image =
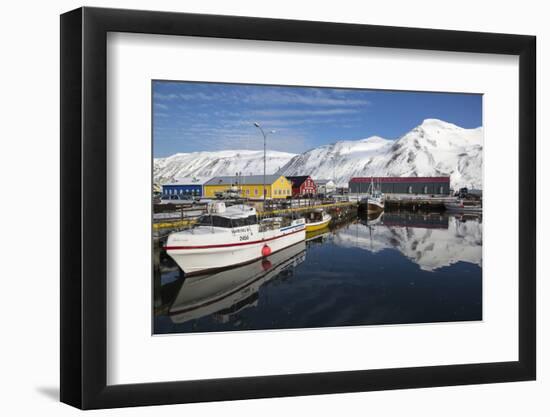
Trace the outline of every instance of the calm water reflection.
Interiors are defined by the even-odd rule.
[[[480,216],[452,216],[442,213],[419,214],[403,213],[384,213],[377,218],[355,219],[341,227],[308,236],[308,240],[271,256],[267,259],[214,274],[185,278],[175,264],[168,257],[162,257],[160,272],[155,278],[155,306],[154,333],[204,332],[255,329],[274,329],[360,325],[482,320],[482,222]]]

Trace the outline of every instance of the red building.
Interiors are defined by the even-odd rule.
[[[312,195],[316,194],[317,190],[316,184],[310,176],[288,176],[286,177],[292,184],[292,196],[294,197],[299,196],[303,196]]]

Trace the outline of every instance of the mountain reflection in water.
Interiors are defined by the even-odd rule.
[[[482,216],[450,216],[444,213],[423,214],[402,212],[382,214],[376,217],[356,219],[337,228],[308,234],[306,241],[274,254],[263,260],[211,274],[184,278],[177,267],[165,256],[161,264],[160,275],[156,276],[154,334],[320,327],[337,326],[481,320],[482,248]]]
[[[387,249],[396,249],[424,270],[430,271],[459,262],[468,262],[481,266],[482,256],[482,225],[480,216],[449,216],[445,214],[434,213],[426,214],[391,214],[385,213],[374,219],[358,222],[334,235],[334,243],[343,247],[354,247],[364,249],[375,253]]]

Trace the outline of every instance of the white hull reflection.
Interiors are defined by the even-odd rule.
[[[253,297],[262,285],[286,270],[290,271],[305,260],[306,242],[303,240],[295,244],[260,260],[237,267],[214,273],[186,278],[169,310],[169,314],[173,323],[181,323],[218,313],[220,321],[225,321],[222,317],[224,312],[231,314],[253,305],[258,297]]]

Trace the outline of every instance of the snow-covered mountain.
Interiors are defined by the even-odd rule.
[[[207,152],[179,153],[165,158],[155,158],[153,166],[153,174],[155,182],[162,184],[172,181],[177,178],[190,177],[207,178],[219,176],[235,175],[238,171],[245,175],[257,175],[263,173],[263,151],[239,150],[225,150],[227,151]],[[278,171],[297,154],[273,151],[266,151],[266,174],[272,174]]]
[[[283,175],[310,175],[315,179],[333,178],[338,186],[347,186],[349,179],[358,176],[450,176],[452,188],[457,189],[464,186],[471,188],[482,188],[483,131],[481,127],[474,129],[465,129],[437,119],[426,119],[418,126],[396,140],[390,140],[375,136],[355,141],[346,140],[312,149],[300,155],[282,152],[267,151],[267,174],[278,172]],[[244,175],[263,173],[263,151],[237,150],[229,151],[182,153],[173,155],[169,157],[154,159],[154,177],[156,183],[165,183],[179,177],[206,177],[230,175],[240,172]]]
[[[474,188],[482,188],[482,167],[483,133],[482,128],[464,129],[453,124],[435,119],[427,119],[421,124],[397,140],[388,140],[376,136],[355,141],[341,141],[313,149],[295,157],[281,169],[280,173],[286,175],[310,175],[314,178],[334,178],[339,186],[346,186],[351,177],[360,176],[451,176],[451,187],[456,189],[463,186]]]

